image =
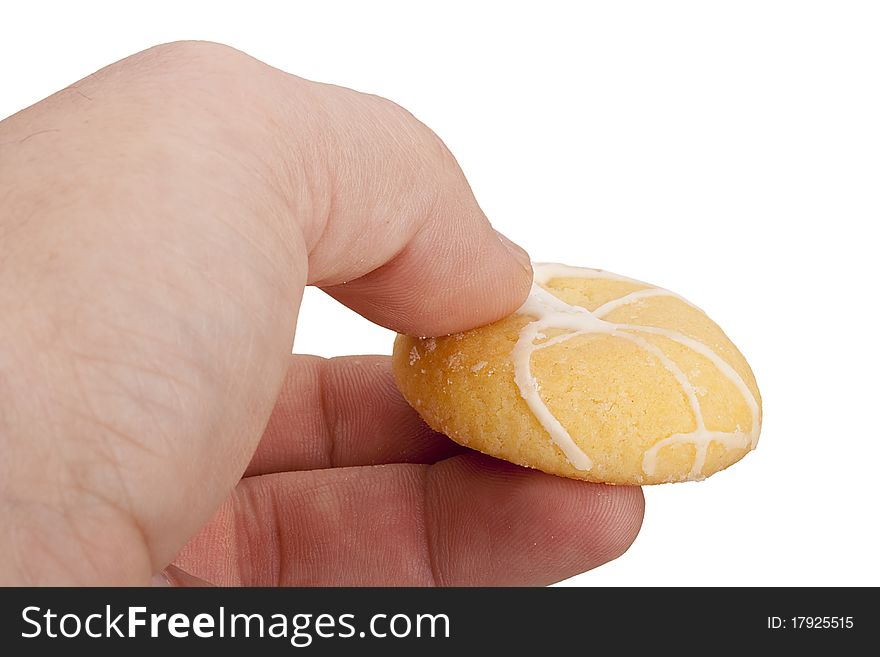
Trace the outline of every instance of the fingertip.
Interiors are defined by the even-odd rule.
[[[434,560],[444,584],[465,585],[547,585],[587,571],[621,556],[633,542],[640,528],[645,508],[641,488],[599,484],[558,477],[520,467],[479,454],[469,453],[432,466],[431,488],[433,492],[430,516],[435,528]]]
[[[448,222],[436,222],[413,238],[404,250],[388,263],[368,274],[348,283],[323,288],[327,293],[372,321],[398,332],[422,337],[447,335],[490,323],[511,314],[524,302],[532,283],[531,263],[526,252],[496,231],[484,220],[457,229]]]
[[[501,232],[496,230],[496,234],[499,240],[505,248],[510,256],[516,262],[522,267],[529,281],[533,280],[533,272],[531,264],[531,260],[527,252],[517,244],[508,238]]]
[[[634,542],[640,530],[644,516],[644,496],[641,488],[636,486],[624,486],[575,482],[593,488],[592,494],[594,509],[591,518],[595,531],[591,531],[588,537],[591,547],[593,560],[603,564],[623,555]],[[592,565],[584,570],[594,567]]]
[[[554,476],[492,459],[480,467],[511,472],[507,475],[520,479],[520,484],[513,488],[521,498],[516,501],[532,520],[536,533],[552,540],[548,542],[544,571],[535,574],[545,578],[543,583],[551,583],[589,570],[620,557],[628,550],[639,533],[644,515],[644,499],[641,487],[602,484]]]

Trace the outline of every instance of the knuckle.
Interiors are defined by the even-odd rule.
[[[165,73],[192,73],[203,74],[210,71],[221,71],[233,69],[247,61],[255,61],[242,52],[223,44],[206,41],[176,41],[157,45],[141,53],[137,57],[143,65]]]
[[[170,114],[180,119],[179,110],[189,112],[201,110],[203,114],[227,116],[251,110],[256,102],[265,95],[266,81],[273,69],[240,51],[220,43],[197,41],[179,41],[155,46],[121,62],[118,72],[99,74],[101,78],[115,77],[126,91],[118,97],[154,118]]]
[[[442,163],[450,164],[455,161],[451,152],[437,134],[408,110],[390,100],[377,96],[371,96],[383,109],[391,120],[395,122],[398,128],[408,136],[411,143],[422,156],[432,161],[433,164]]]
[[[359,134],[366,136],[368,143],[364,145],[383,152],[399,161],[409,162],[413,165],[428,165],[432,168],[454,162],[451,152],[437,135],[407,109],[384,97],[332,86],[330,100],[334,108],[334,118],[350,135],[354,127]]]

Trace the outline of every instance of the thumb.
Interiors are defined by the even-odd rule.
[[[326,141],[332,145],[319,153],[325,171],[330,172],[321,184],[326,204],[324,211],[313,213],[305,226],[309,242],[309,281],[372,321],[401,332],[422,335],[441,335],[488,323],[511,313],[522,303],[532,281],[531,265],[526,252],[490,227],[454,157],[436,135],[405,110],[384,99],[333,86],[307,83],[310,102],[316,110],[301,128],[309,142]],[[291,78],[294,93],[302,93],[302,80]]]

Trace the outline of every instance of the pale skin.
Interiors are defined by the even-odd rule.
[[[498,320],[522,304],[532,280],[527,254],[492,230],[456,162],[439,139],[406,111],[384,99],[297,78],[219,44],[184,42],[159,46],[120,61],[0,123],[0,506],[0,584],[148,584],[158,579],[173,584],[330,585],[541,585],[567,578],[620,556],[635,538],[644,513],[641,489],[598,485],[554,477],[469,452],[427,428],[397,393],[385,355],[328,359],[290,354],[303,287],[314,284],[375,323],[415,335],[441,335]]]

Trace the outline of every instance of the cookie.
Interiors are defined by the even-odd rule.
[[[762,415],[760,394],[749,364],[720,328],[701,310],[673,292],[602,270],[536,263],[534,284],[527,300],[515,314],[487,326],[440,338],[396,337],[392,360],[395,379],[404,397],[432,428],[468,447],[517,464],[561,476],[604,483],[639,485],[702,479],[735,463],[757,445]]]

